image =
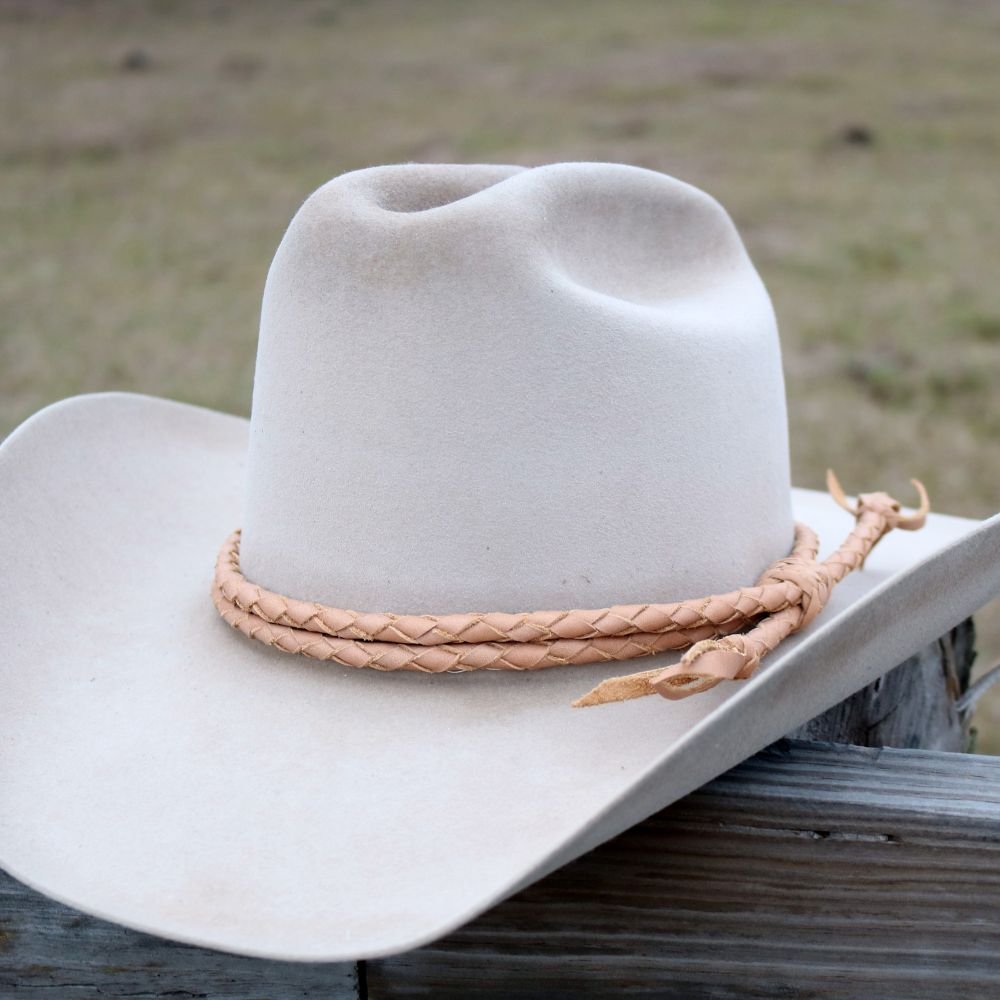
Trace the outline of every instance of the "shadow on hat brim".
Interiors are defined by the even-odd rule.
[[[209,597],[214,557],[225,536],[240,523],[248,423],[232,416],[147,397],[112,394],[69,399],[37,414],[0,446],[0,638],[0,865],[35,889],[91,914],[171,939],[259,957],[319,961],[358,959],[405,951],[441,936],[499,900],[675,800],[871,681],[987,602],[1000,590],[1000,517],[981,522],[933,514],[923,531],[888,535],[859,572],[838,587],[827,609],[804,633],[778,647],[755,678],[676,703],[654,698],[576,711],[568,704],[613,669],[603,666],[458,675],[379,674],[291,657],[243,638],[218,619]],[[824,494],[795,490],[794,510],[832,549],[847,532],[851,520]]]

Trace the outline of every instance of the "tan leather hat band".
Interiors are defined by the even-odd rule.
[[[673,700],[704,691],[724,680],[749,678],[764,657],[786,637],[810,623],[826,604],[832,587],[862,563],[879,539],[895,527],[914,530],[923,525],[929,505],[924,487],[914,479],[922,503],[915,515],[902,516],[900,504],[884,493],[862,494],[851,507],[831,471],[827,482],[835,500],[855,516],[855,526],[843,543],[827,560],[817,561],[818,540],[811,528],[797,523],[792,551],[767,569],[754,585],[720,595],[666,604],[620,605],[608,608],[515,613],[481,612],[447,615],[402,615],[341,609],[279,595],[245,579],[239,563],[240,531],[233,532],[219,552],[212,591],[215,606],[224,620],[247,636],[287,652],[381,671],[458,672],[485,669],[525,670],[631,659],[690,647],[679,665],[606,680],[574,704],[586,706],[658,693]]]

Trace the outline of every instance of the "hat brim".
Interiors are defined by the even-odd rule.
[[[379,674],[292,657],[247,640],[220,621],[208,596],[216,550],[240,520],[248,422],[228,415],[148,397],[111,394],[68,399],[34,416],[0,446],[0,796],[0,865],[30,886],[88,913],[168,938],[248,955],[313,962],[355,959],[406,951],[446,933],[509,894],[670,803],[866,684],[975,610],[1000,590],[1000,516],[985,523],[933,514],[922,531],[888,535],[808,630],[781,645],[755,677],[678,703],[653,698],[577,711],[569,703],[611,672],[607,666],[453,675]],[[832,548],[851,522],[824,494],[795,490],[794,510]]]

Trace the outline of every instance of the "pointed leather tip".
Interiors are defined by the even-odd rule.
[[[606,679],[580,698],[571,703],[573,708],[583,708],[615,702],[619,702],[651,695],[655,693],[649,682],[659,671],[652,670],[639,673]]]

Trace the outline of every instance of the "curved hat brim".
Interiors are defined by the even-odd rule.
[[[0,644],[0,865],[31,886],[88,913],[179,941],[270,958],[329,961],[379,956],[414,948],[453,929],[504,897],[680,797],[864,685],[981,606],[1000,589],[1000,516],[984,523],[934,514],[922,531],[885,537],[861,572],[849,576],[811,627],[779,647],[754,678],[677,703],[650,698],[588,710],[571,710],[570,702],[611,671],[605,666],[460,675],[378,674],[291,657],[247,640],[220,621],[208,595],[219,544],[240,523],[248,423],[235,417],[148,397],[112,394],[70,399],[38,413],[0,446]],[[832,548],[851,523],[826,495],[795,490],[794,511]]]

